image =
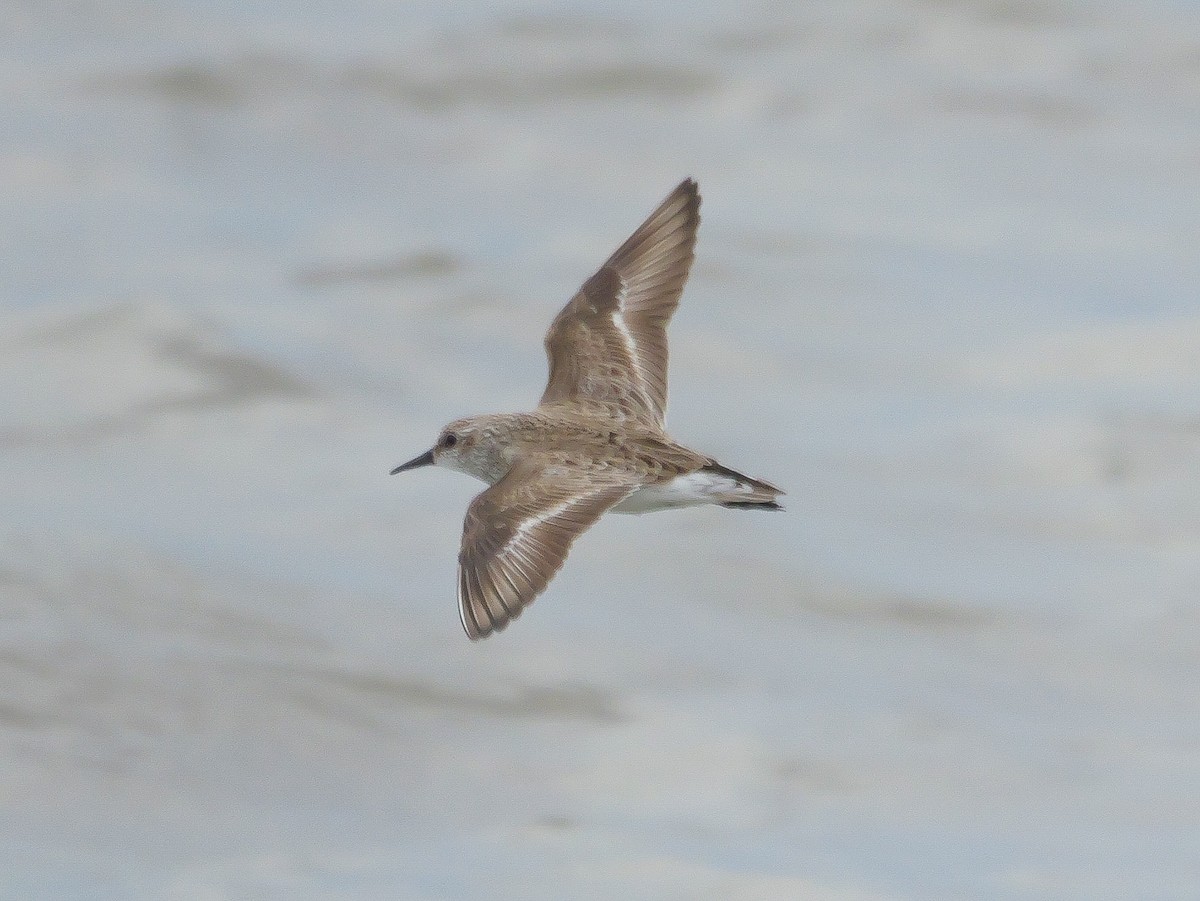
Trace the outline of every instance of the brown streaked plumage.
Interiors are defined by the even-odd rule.
[[[392,474],[435,463],[476,476],[491,486],[475,498],[467,512],[459,558],[458,595],[462,624],[473,641],[503,629],[538,596],[561,567],[574,540],[608,511],[637,513],[702,504],[716,504],[730,508],[781,509],[776,499],[784,492],[767,483],[747,477],[673,441],[662,429],[667,398],[667,325],[676,308],[693,259],[700,201],[696,182],[687,178],[583,286],[553,321],[545,342],[550,365],[549,381],[537,410],[530,413],[480,415],[449,423],[432,450],[394,469]]]

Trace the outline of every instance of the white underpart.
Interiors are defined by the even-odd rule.
[[[698,471],[677,477],[666,483],[644,487],[637,490],[613,508],[613,512],[638,514],[676,508],[710,504],[717,504],[734,499],[739,495],[752,495],[755,489],[727,476],[709,472]]]

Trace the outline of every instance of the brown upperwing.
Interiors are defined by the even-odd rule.
[[[700,201],[696,182],[685,179],[590,279],[556,317],[545,340],[551,370],[541,404],[595,401],[662,428],[666,405],[668,350],[666,326],[677,307],[693,259]]]
[[[476,640],[503,629],[543,591],[562,565],[574,540],[637,486],[637,477],[627,472],[595,472],[584,469],[572,471],[527,460],[514,466],[504,477],[473,500],[466,515],[459,558],[458,593],[461,621],[470,639]]]

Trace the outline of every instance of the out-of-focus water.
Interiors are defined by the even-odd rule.
[[[1194,3],[947,2],[699,4],[315,4],[302,13],[262,3],[5,3],[0,88],[0,898],[1194,899],[1200,878],[1200,16]],[[698,261],[673,329],[671,428],[678,438],[789,491],[784,516],[708,510],[606,519],[585,537],[548,593],[507,633],[475,646],[461,634],[453,596],[460,518],[479,484],[440,470],[387,476],[460,414],[530,407],[543,387],[542,333],[562,303],[674,184],[690,173],[705,196]]]

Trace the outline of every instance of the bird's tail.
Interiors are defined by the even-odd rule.
[[[786,493],[767,482],[752,478],[722,465],[713,460],[701,470],[702,471],[725,477],[733,481],[729,489],[716,497],[717,502],[724,507],[733,509],[784,510],[776,499]]]

